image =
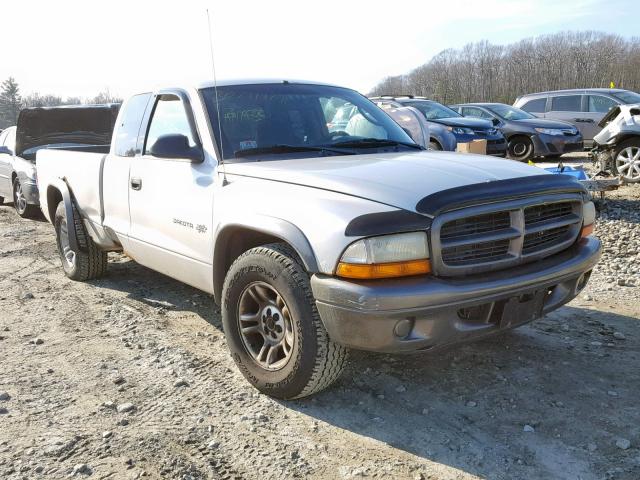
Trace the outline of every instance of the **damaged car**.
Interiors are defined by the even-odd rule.
[[[640,183],[640,103],[628,105],[619,105],[610,110],[598,125],[603,129],[594,138],[594,147],[591,153],[595,163],[599,164],[600,170],[604,172],[609,171],[620,176],[623,181],[630,183]]]
[[[112,104],[98,105],[66,106],[27,108],[21,111],[18,118],[17,125],[6,129],[0,133],[0,205],[6,200],[12,201],[17,214],[24,218],[31,218],[39,215],[39,198],[35,160],[37,151],[43,148],[56,149],[62,148],[80,151],[94,151],[96,146],[109,145],[111,141],[111,136],[120,105]]]

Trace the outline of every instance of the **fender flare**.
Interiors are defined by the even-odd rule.
[[[61,178],[50,184],[47,190],[52,187],[56,189],[60,192],[65,208],[65,212],[67,220],[67,226],[70,248],[75,251],[80,251],[78,240],[76,234],[75,228],[70,228],[74,224],[73,220],[74,216],[73,207],[73,197],[71,191],[65,178]],[[51,218],[51,222],[55,225],[55,218]],[[49,204],[47,208],[50,208]]]
[[[250,231],[255,233],[277,238],[288,244],[296,251],[308,273],[317,273],[319,269],[316,257],[312,247],[306,236],[297,226],[290,222],[280,218],[261,215],[247,215],[219,225],[216,231],[213,241],[213,276],[214,298],[221,299],[222,288],[228,267],[236,259],[227,257],[225,253],[229,247],[229,243],[234,233],[240,230]]]

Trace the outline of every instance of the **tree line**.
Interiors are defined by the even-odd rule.
[[[24,108],[35,107],[43,107],[65,105],[94,104],[115,103],[121,103],[122,99],[111,94],[108,89],[97,94],[96,96],[88,98],[72,97],[63,98],[59,96],[50,94],[41,94],[37,92],[24,96],[21,95],[19,86],[17,82],[13,77],[6,78],[0,86],[0,130],[16,124],[20,110]]]
[[[569,88],[610,87],[612,83],[617,87],[640,92],[640,36],[626,39],[618,35],[592,31],[573,32],[568,31],[525,39],[509,45],[494,45],[485,40],[468,44],[460,49],[448,49],[441,52],[422,65],[403,75],[386,77],[373,88],[369,95],[393,95],[408,94],[425,96],[446,104],[468,102],[499,102],[512,104],[518,96],[528,93]]]

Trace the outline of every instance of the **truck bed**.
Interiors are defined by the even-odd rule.
[[[83,217],[95,224],[100,224],[103,216],[102,199],[102,180],[101,171],[107,154],[103,146],[85,146],[78,149],[43,149],[37,152],[36,162],[39,186],[54,185],[59,182],[64,181],[68,186]],[[48,206],[47,192],[41,191],[41,202],[43,213],[52,222],[51,213],[55,211],[56,205]]]

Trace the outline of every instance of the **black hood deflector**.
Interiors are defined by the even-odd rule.
[[[467,207],[485,202],[492,202],[549,194],[574,193],[587,194],[585,187],[572,176],[559,174],[544,174],[518,178],[492,181],[461,186],[441,191],[422,198],[416,205],[416,212],[431,216],[436,216],[444,211]]]
[[[120,105],[115,104],[91,105],[29,108],[21,110],[18,120],[16,132],[16,155],[26,158],[33,157],[38,147],[60,145],[110,145],[113,130]]]

